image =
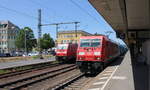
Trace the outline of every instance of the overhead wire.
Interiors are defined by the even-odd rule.
[[[38,19],[38,18],[27,14],[16,10],[5,7],[1,5],[0,4],[0,8],[2,8],[12,12],[14,12],[21,15],[32,18],[33,19]]]
[[[56,14],[55,10],[54,10],[51,8],[47,7],[47,6],[40,3],[34,0],[27,0],[30,2],[38,6],[43,7],[48,10],[51,10],[55,15],[55,16],[59,17],[63,18],[62,17],[70,19],[71,18],[67,17],[66,17],[59,15]],[[72,21],[76,21],[72,19],[71,19]]]
[[[31,18],[35,20],[38,20],[38,17],[33,16],[26,13],[22,12],[12,9],[6,7],[0,4],[0,8],[7,10],[11,12],[13,12],[21,15],[26,17]],[[46,22],[45,20],[44,22]]]
[[[69,0],[69,1],[81,10],[86,14],[92,18],[94,19],[92,20],[95,20],[98,24],[100,21],[92,15],[87,11],[74,1],[73,0]]]
[[[32,0],[27,0],[37,6],[40,6],[40,8],[43,7],[43,5],[40,3],[36,1]],[[49,10],[47,6],[44,6],[44,9],[45,9]]]

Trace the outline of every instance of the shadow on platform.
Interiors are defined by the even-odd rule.
[[[149,73],[148,65],[144,65],[143,63],[137,63],[136,60],[132,60],[132,64],[133,74],[134,84],[135,90],[149,90],[148,87],[149,89],[148,85],[149,79],[149,75],[148,71]]]
[[[109,66],[113,66],[120,65],[122,62],[124,58],[124,56],[121,56],[119,57],[114,60],[113,61],[113,62],[109,64]]]
[[[131,55],[125,55],[125,56],[118,59],[116,63],[116,61],[111,64],[110,66],[122,65],[121,64],[126,62],[124,60],[128,58],[129,60],[131,60],[131,63],[130,64],[131,64],[131,68],[125,68],[121,68],[121,70],[126,70],[131,69],[133,70],[129,70],[128,72],[130,73],[130,71],[131,71],[131,74],[127,74],[130,75],[131,75],[131,77],[129,75],[129,78],[132,78],[130,79],[134,78],[133,79],[134,90],[150,90],[149,85],[149,70],[148,65],[144,65],[143,63],[137,63],[136,60],[133,60],[132,61],[130,56]],[[126,64],[123,66],[127,65],[126,66],[129,67],[129,62],[130,62],[130,61],[129,61],[128,64]],[[129,80],[129,83],[131,81],[132,83],[132,80]]]

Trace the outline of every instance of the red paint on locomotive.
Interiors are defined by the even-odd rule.
[[[102,69],[106,63],[108,63],[118,56],[119,56],[119,52],[118,45],[110,40],[105,36],[82,36],[84,37],[80,37],[79,46],[78,45],[77,56],[77,64],[82,71],[84,72],[85,71],[83,70],[88,71],[88,68],[93,69],[93,68],[96,69],[100,68]]]
[[[72,59],[74,59],[75,62],[77,48],[79,46],[76,44],[69,43],[67,44],[58,44],[56,51],[56,59],[60,61],[66,61]]]

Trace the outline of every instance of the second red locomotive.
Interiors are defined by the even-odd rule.
[[[105,36],[82,36],[84,37],[80,37],[79,46],[78,45],[77,56],[77,65],[78,65],[80,70],[82,71],[80,72],[89,73],[95,73],[95,71],[100,70],[102,70],[105,66],[106,64],[110,62],[115,58],[118,56],[119,56],[119,49],[117,44],[113,42]]]
[[[76,58],[76,54],[78,45],[76,44],[69,43],[67,44],[59,44],[57,45],[56,54],[56,60],[60,61],[61,62],[75,62]]]

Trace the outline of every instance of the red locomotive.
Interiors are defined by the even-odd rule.
[[[118,56],[119,56],[119,48],[117,44],[113,42],[105,36],[101,36],[103,35],[99,36],[86,36],[80,37],[80,41],[79,44],[77,51],[77,65],[78,65],[80,70],[82,71],[80,72],[89,73],[95,73],[95,71],[104,69],[105,65],[110,62],[115,58]]]
[[[58,44],[56,51],[56,60],[60,61],[61,62],[75,62],[76,58],[76,54],[78,45],[76,44],[69,43],[67,44]]]

